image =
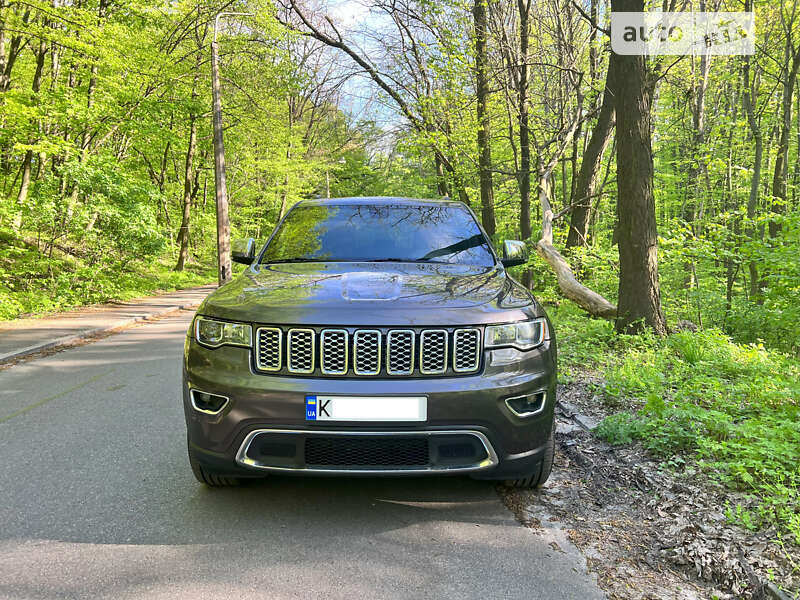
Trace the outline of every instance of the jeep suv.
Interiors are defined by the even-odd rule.
[[[347,198],[298,202],[280,222],[267,243],[256,255],[253,239],[233,243],[233,260],[249,265],[243,273],[208,296],[198,310],[186,338],[183,371],[183,394],[190,464],[198,481],[211,486],[232,485],[242,478],[277,473],[351,475],[468,474],[475,478],[509,480],[519,487],[541,486],[549,475],[553,461],[556,348],[552,327],[542,307],[506,270],[528,260],[523,243],[506,240],[499,258],[471,210],[460,202],[391,198]]]

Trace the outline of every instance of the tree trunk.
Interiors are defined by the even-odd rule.
[[[528,240],[531,235],[530,202],[530,176],[531,166],[528,98],[528,74],[529,22],[530,0],[518,0],[520,48],[520,73],[518,87],[520,157],[519,171],[517,175],[520,193],[520,233],[522,240]]]
[[[450,193],[448,183],[445,174],[443,165],[438,153],[434,152],[434,163],[437,181],[437,190],[439,195],[443,197],[449,197]]]
[[[651,141],[651,112],[653,85],[648,79],[648,70],[644,56],[624,56],[612,52],[610,60],[616,62],[614,88],[616,106],[618,243],[620,263],[619,295],[616,328],[618,332],[631,333],[641,330],[644,323],[660,335],[666,334],[667,328],[661,305],[657,253],[657,232],[653,191],[653,165]],[[644,12],[644,0],[612,0],[612,12]]]
[[[28,42],[21,33],[11,37],[11,42],[9,45],[7,58],[5,52],[5,27],[0,23],[0,40],[3,50],[0,54],[0,93],[8,91],[11,83],[11,74],[15,63],[19,55]],[[31,9],[27,7],[22,20],[23,27],[29,25]],[[3,0],[0,0],[0,10],[4,11],[10,8],[9,4]]]
[[[6,0],[0,0],[0,26],[0,91],[5,91],[6,87],[5,82],[5,74],[7,61],[6,58],[6,45],[5,20]]]
[[[177,238],[179,253],[175,271],[182,271],[188,259],[190,232],[191,211],[194,185],[194,160],[197,144],[197,116],[192,112],[189,116],[189,139],[185,162],[184,177],[183,209],[181,223]],[[192,88],[192,107],[196,101],[198,94],[197,90],[199,79],[201,54],[197,52],[196,67]]]
[[[184,180],[183,209],[181,224],[178,235],[179,255],[175,270],[179,272],[183,270],[188,259],[188,251],[189,247],[192,194],[194,178],[193,176],[194,170],[193,165],[197,142],[197,133],[196,116],[192,113],[190,117],[189,140],[185,163]]]
[[[487,25],[486,0],[475,0],[473,8],[475,39],[476,98],[478,127],[477,138],[481,204],[481,218],[483,226],[489,236],[494,236],[496,229],[494,209],[491,150],[490,143],[490,121],[487,104],[489,93],[489,84],[487,74]]]
[[[279,210],[278,220],[282,219],[286,212],[287,206],[290,179],[289,176],[289,165],[292,155],[292,138],[291,138],[294,122],[294,111],[291,98],[287,104],[288,118],[288,129],[289,135],[286,152],[287,166],[284,178],[281,194],[281,202]]]
[[[530,194],[531,184],[531,163],[528,94],[529,75],[528,71],[530,27],[529,29],[530,0],[517,0],[519,19],[519,47],[520,51],[519,62],[518,98],[519,114],[519,150],[520,159],[517,177],[520,194],[520,236],[523,241],[527,241],[531,236]],[[522,282],[527,289],[531,287],[531,274],[530,269],[526,268],[523,273]]]
[[[31,178],[31,169],[32,165],[33,151],[29,149],[25,153],[22,165],[22,171],[20,188],[17,197],[17,207],[20,212],[14,217],[13,228],[18,231],[22,224],[22,208],[26,204]],[[32,90],[35,98],[38,94],[40,89],[43,69],[47,50],[47,42],[43,39],[39,44],[38,50],[36,54],[36,67],[32,84]]]
[[[791,65],[787,64],[784,76],[781,111],[782,119],[780,126],[779,142],[774,171],[772,187],[773,203],[772,212],[784,215],[786,208],[788,163],[789,140],[791,132],[794,89],[800,67],[800,47],[795,52],[790,36],[787,40],[786,54],[787,60],[791,59]],[[772,238],[777,237],[781,230],[781,223],[772,219],[769,224],[769,233]]]
[[[592,131],[590,139],[586,148],[578,175],[574,194],[571,200],[572,207],[570,226],[566,243],[566,248],[581,246],[587,244],[590,210],[596,191],[597,176],[601,167],[603,156],[610,140],[614,125],[615,111],[614,93],[610,90],[614,74],[612,70],[616,68],[614,61],[610,61],[608,69],[602,103],[597,122]]]
[[[687,225],[693,236],[697,237],[701,232],[699,228],[699,220],[702,215],[702,210],[698,213],[697,201],[702,197],[703,179],[706,167],[704,163],[698,158],[705,141],[705,101],[710,65],[710,56],[704,52],[700,57],[699,70],[699,82],[693,86],[692,91],[693,100],[690,104],[693,130],[690,152],[691,159],[694,163],[689,170],[687,185],[688,198],[684,206],[682,218]],[[691,255],[684,263],[684,289],[689,290],[697,286],[696,275],[696,265]],[[705,2],[701,0],[699,7],[701,11],[705,11]]]
[[[94,103],[94,97],[97,85],[98,65],[96,61],[92,61],[90,69],[90,77],[87,90],[87,113],[90,113]],[[88,152],[91,136],[88,126],[83,134],[81,144],[81,155],[79,159],[81,163],[85,162]],[[105,15],[108,0],[100,0],[98,8],[97,21],[98,26],[101,26]]]
[[[743,58],[743,74],[744,86],[743,103],[748,122],[754,141],[754,158],[747,209],[747,221],[746,234],[748,238],[755,239],[757,232],[755,221],[758,206],[763,154],[763,135],[755,113],[757,93],[756,76],[754,76],[751,83],[750,71],[751,65],[751,57],[746,54]],[[760,298],[760,281],[757,263],[751,260],[748,264],[749,278],[749,298],[754,299]],[[745,10],[750,10],[752,6],[751,0],[747,4],[751,7]]]
[[[86,103],[87,113],[87,120],[91,122],[91,111],[94,104],[94,99],[97,83],[98,66],[97,62],[93,60],[90,69],[90,76],[87,89]],[[78,163],[83,164],[88,157],[92,136],[89,129],[88,123],[80,139],[80,151],[78,155]],[[70,197],[67,202],[66,213],[66,220],[72,219],[71,218],[78,200],[78,186],[73,183]],[[108,0],[100,0],[98,6],[97,21],[97,25],[101,27],[105,17]]]

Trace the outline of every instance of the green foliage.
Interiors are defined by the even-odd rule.
[[[133,259],[126,254],[125,265],[117,258],[111,257],[107,260],[92,255],[77,256],[56,249],[49,255],[43,255],[33,243],[19,243],[10,232],[0,229],[0,313],[0,320],[12,319],[24,314],[59,311],[86,304],[128,299],[161,291],[169,291],[209,283],[215,279],[215,270],[193,266],[182,272],[173,272],[171,261]]]
[[[77,3],[53,3],[34,0],[28,4],[0,3],[0,35],[4,35],[6,56],[20,43],[7,90],[0,92],[0,281],[0,318],[11,318],[22,313],[55,310],[214,278],[216,252],[209,51],[210,25],[219,7],[203,2],[148,0],[114,3],[93,0]],[[231,227],[233,236],[252,236],[264,241],[283,211],[302,198],[324,194],[327,171],[334,187],[349,177],[352,194],[402,189],[403,170],[387,178],[387,165],[372,164],[365,148],[379,132],[373,123],[354,120],[335,104],[336,84],[323,84],[329,56],[300,36],[289,35],[274,19],[274,5],[262,0],[239,0],[227,6],[228,11],[256,13],[255,17],[233,16],[222,20],[219,34]],[[188,214],[188,274],[170,274],[168,267],[177,265],[186,186],[191,199]],[[40,40],[47,41],[38,92],[33,90]],[[25,195],[20,175],[29,150],[30,184]],[[193,130],[196,141],[187,181],[186,161]]]
[[[601,389],[603,398],[614,405],[634,407],[608,417],[597,428],[596,433],[614,444],[625,444],[636,440],[656,456],[666,459],[676,456],[692,456],[704,472],[734,489],[746,492],[754,497],[757,507],[752,514],[733,511],[731,515],[745,526],[773,525],[800,540],[800,360],[758,344],[738,344],[719,330],[675,333],[663,340],[647,336],[613,336],[609,328],[591,320],[585,328],[575,317],[574,311],[558,310],[555,314],[562,363],[568,370],[591,365],[602,371],[605,382]]]

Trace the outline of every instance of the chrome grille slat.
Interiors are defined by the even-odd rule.
[[[460,375],[477,372],[480,368],[482,349],[482,332],[480,328],[432,329],[414,328],[401,329],[307,328],[288,328],[261,326],[256,329],[256,341],[254,356],[255,369],[260,372],[273,374],[284,373],[303,375],[342,376],[427,376]]]
[[[354,334],[354,347],[353,368],[355,375],[376,375],[380,372],[381,362],[381,331],[377,330],[356,330]]]
[[[276,372],[281,370],[282,364],[282,343],[283,333],[281,329],[270,327],[257,328],[256,337],[258,346],[257,348],[256,365],[259,370]]]
[[[390,330],[387,335],[387,345],[386,370],[389,375],[408,375],[412,374],[414,368],[415,352],[415,341],[416,335],[413,330]]]
[[[472,328],[470,329],[458,329],[454,331],[453,338],[453,370],[458,373],[471,372],[477,370],[480,362],[480,330]]]
[[[442,329],[428,329],[421,332],[420,339],[420,358],[419,360],[420,372],[427,375],[442,374],[447,370],[448,340],[449,335],[447,331]]]
[[[305,374],[313,373],[315,365],[315,344],[316,332],[312,329],[289,329],[287,336],[287,367],[289,372]]]
[[[330,375],[343,375],[347,373],[348,369],[348,356],[349,334],[347,330],[339,329],[323,329],[320,334],[320,369],[323,374]]]

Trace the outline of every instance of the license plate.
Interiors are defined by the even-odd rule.
[[[427,398],[423,396],[394,397],[376,396],[345,396],[307,395],[306,400],[306,420],[313,421],[371,421],[384,422],[401,421],[405,422],[414,421],[427,421]]]

